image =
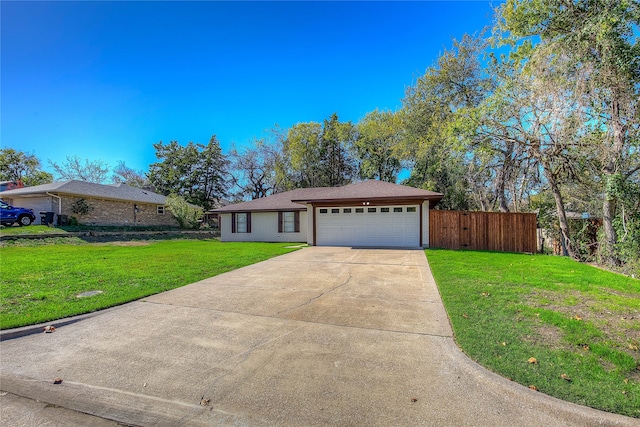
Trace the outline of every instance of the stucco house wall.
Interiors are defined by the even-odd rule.
[[[313,231],[314,212],[315,210],[313,206],[309,204],[307,204],[307,209],[306,213],[307,221],[303,224],[301,220],[301,227],[302,227],[306,224],[306,229],[310,231],[307,234],[307,242],[309,246],[314,246]]]
[[[430,202],[426,201],[422,203],[422,240],[421,238],[423,248],[429,248],[429,203]]]
[[[307,242],[307,211],[300,211],[300,232],[278,232],[278,212],[251,212],[251,233],[232,233],[232,213],[223,213],[220,215],[221,221],[221,241],[228,241],[282,242]]]

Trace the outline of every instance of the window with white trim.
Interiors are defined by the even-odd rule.
[[[165,207],[162,205],[158,205],[157,208],[157,214],[162,215],[166,214],[165,213]]]

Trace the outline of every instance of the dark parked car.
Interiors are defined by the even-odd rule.
[[[31,224],[36,218],[32,209],[11,206],[4,202],[0,200],[0,223],[7,226],[12,225],[17,222],[21,226],[27,226]]]

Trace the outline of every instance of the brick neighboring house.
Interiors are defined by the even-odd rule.
[[[166,197],[147,190],[128,186],[124,184],[105,185],[74,180],[65,181],[4,191],[0,192],[0,198],[12,205],[33,209],[36,214],[35,224],[41,224],[39,212],[44,211],[53,212],[56,217],[53,222],[58,224],[58,218],[68,218],[75,217],[80,224],[91,225],[145,225],[178,226],[177,222],[165,205]],[[89,213],[79,214],[77,208],[82,205],[89,206]],[[82,198],[85,202],[79,202]]]

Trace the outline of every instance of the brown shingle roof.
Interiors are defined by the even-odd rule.
[[[73,180],[70,180],[4,191],[0,193],[0,197],[10,198],[24,196],[37,195],[49,193],[70,195],[84,197],[90,197],[154,204],[163,205],[166,201],[166,197],[150,191],[122,184],[106,185]]]
[[[436,202],[442,198],[443,194],[375,180],[368,180],[361,182],[340,187],[303,188],[275,194],[262,198],[230,205],[214,210],[216,212],[278,211],[282,210],[293,211],[306,209],[305,203],[328,202],[343,202],[352,200],[356,203],[364,200],[373,201],[387,201],[391,203],[395,200],[414,200],[418,201],[429,200]]]

